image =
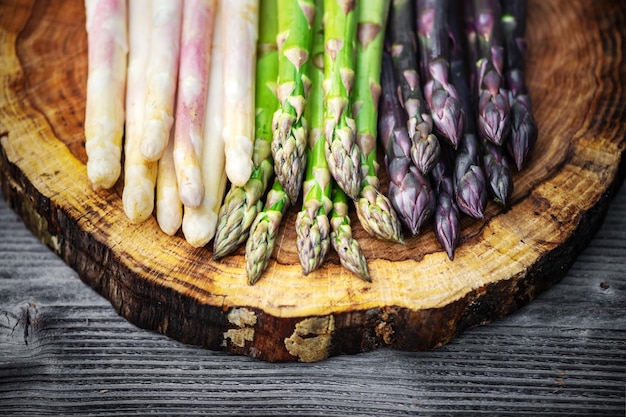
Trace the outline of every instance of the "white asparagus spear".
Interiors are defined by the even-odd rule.
[[[204,194],[200,161],[202,152],[203,142],[202,136],[205,111],[207,86],[209,73],[211,38],[212,37],[216,0],[184,0],[179,70],[174,143],[174,160],[178,181],[179,195],[185,207],[197,207],[201,204]]]
[[[255,96],[256,44],[258,36],[258,16],[259,0],[223,1],[223,10],[224,21],[222,26],[224,45],[224,122],[223,135],[225,142],[226,165],[225,169],[229,180],[236,186],[242,186],[247,182],[253,167],[252,159],[254,136]]]
[[[161,157],[170,137],[170,132],[173,126],[175,98],[178,76],[178,71],[180,44],[180,34],[182,11],[182,0],[152,0],[152,13],[151,42],[149,66],[146,70],[148,75],[146,106],[144,116],[141,150],[143,157],[149,161],[156,161]]]
[[[222,8],[223,2],[229,0],[223,0],[218,3],[211,49],[210,66],[204,129],[204,143],[201,161],[204,189],[204,197],[201,205],[197,208],[185,207],[182,228],[185,239],[194,247],[203,247],[215,236],[218,212],[223,200],[227,179],[224,169],[225,164],[224,141],[222,137],[223,115],[223,54],[221,25],[223,21]]]
[[[113,187],[121,172],[122,139],[124,128],[124,108],[127,56],[127,13],[125,0],[85,0],[86,16],[86,28],[88,35],[88,71],[85,122],[85,146],[88,159],[87,164],[87,175],[95,189],[107,189]]]
[[[174,235],[179,229],[182,223],[183,211],[183,206],[178,194],[177,182],[173,158],[173,131],[170,138],[167,143],[161,158],[158,162],[158,168],[156,188],[156,215],[157,221],[162,231],[169,235]]]
[[[126,124],[124,144],[124,187],[122,197],[124,210],[127,216],[131,221],[140,222],[148,218],[153,212],[157,170],[157,162],[147,162],[141,154],[140,145],[146,94],[146,68],[149,60],[150,38],[150,10],[151,0],[130,0],[128,4],[128,31],[129,47],[126,94]]]

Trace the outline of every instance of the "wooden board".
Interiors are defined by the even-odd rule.
[[[95,289],[109,300],[121,315],[141,327],[155,330],[181,341],[273,361],[318,361],[333,355],[357,353],[383,346],[404,350],[426,350],[445,344],[463,329],[504,316],[532,300],[540,292],[558,280],[598,228],[614,188],[622,182],[626,130],[623,51],[626,6],[610,1],[531,1],[529,11],[528,83],[540,132],[539,140],[527,169],[514,177],[516,187],[510,208],[504,209],[490,203],[484,221],[463,220],[462,244],[451,263],[429,230],[399,246],[373,240],[355,224],[355,233],[368,257],[373,283],[363,283],[346,272],[332,254],[322,269],[305,277],[301,274],[294,242],[294,211],[283,223],[278,245],[266,275],[254,286],[247,285],[242,251],[219,262],[212,261],[210,248],[193,249],[179,236],[172,238],[162,233],[153,219],[139,225],[127,221],[122,210],[121,189],[94,192],[86,178],[83,128],[86,74],[86,40],[82,1],[26,1],[0,3],[0,54],[2,61],[0,100],[0,176],[7,203],[20,214],[30,229]]]

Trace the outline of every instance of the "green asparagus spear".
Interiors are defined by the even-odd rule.
[[[278,30],[277,41],[279,53],[277,91],[280,107],[273,116],[272,127],[273,132],[272,151],[274,162],[274,170],[292,204],[296,201],[300,192],[305,171],[308,128],[305,116],[304,116],[310,83],[308,77],[309,55],[310,57],[313,22],[316,13],[314,0],[278,0]]]
[[[277,0],[262,0],[260,5],[259,36],[257,47],[257,54],[255,99],[256,103],[255,134],[253,157],[254,166],[250,178],[244,186],[232,187],[227,194],[219,213],[217,229],[214,241],[213,258],[218,259],[231,253],[248,238],[249,229],[258,211],[262,209],[262,203],[261,198],[267,189],[274,172],[270,146],[272,138],[271,125],[272,116],[279,105],[275,94],[278,63],[276,37],[278,27],[277,18]]]
[[[356,125],[352,116],[351,97],[355,74],[356,33],[357,27],[356,0],[324,0],[324,35],[325,49],[324,62],[325,78],[324,82],[325,100],[325,117],[326,157],[332,176],[349,197],[356,201],[360,190],[360,167],[361,163],[360,152],[356,143]]]
[[[264,209],[257,214],[250,228],[250,234],[246,244],[246,250],[245,254],[246,264],[246,269],[250,285],[255,284],[260,278],[267,266],[274,249],[278,230],[284,214],[289,204],[289,199],[287,195],[284,191],[278,179],[276,179],[266,198]]]
[[[338,254],[342,265],[361,279],[370,283],[371,279],[366,259],[357,240],[353,239],[349,213],[348,198],[341,188],[336,184],[333,184],[332,195],[333,208],[330,215],[331,233],[331,240],[333,247]]]
[[[311,86],[309,99],[305,113],[310,126],[307,155],[307,164],[305,178],[303,185],[303,206],[296,219],[297,246],[299,258],[305,275],[318,268],[323,262],[330,244],[330,226],[328,216],[332,207],[331,195],[332,189],[332,179],[325,156],[326,140],[324,136],[324,94],[322,86],[324,78],[324,39],[321,8],[324,6],[321,0],[316,0],[317,13],[313,27],[313,37],[311,53],[311,64],[309,68],[309,77],[311,81]]]
[[[380,182],[378,176],[377,145],[378,103],[381,91],[380,81],[381,63],[385,30],[390,2],[386,0],[374,0],[357,6],[358,16],[356,78],[353,106],[357,131],[357,142],[361,156],[361,188],[356,204],[357,215],[364,229],[372,235],[380,239],[397,242],[403,241],[401,224],[390,201],[380,190]]]
[[[503,9],[502,22],[505,44],[505,52],[506,58],[504,69],[506,84],[510,93],[509,98],[510,103],[511,131],[510,137],[507,143],[509,153],[515,162],[517,169],[521,170],[527,159],[532,148],[537,140],[538,132],[532,111],[531,100],[526,87],[524,76],[524,66],[526,15],[526,0],[504,0],[501,2]]]

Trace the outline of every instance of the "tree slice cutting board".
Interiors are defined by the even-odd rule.
[[[161,232],[153,218],[139,225],[129,222],[122,211],[121,182],[110,191],[94,191],[87,180],[83,130],[87,65],[87,47],[82,0],[0,1],[0,177],[5,198],[32,231],[80,275],[81,279],[109,300],[120,314],[140,327],[155,330],[180,341],[272,361],[316,361],[338,354],[352,354],[382,347],[414,351],[434,348],[445,344],[462,330],[503,316],[530,302],[537,294],[559,280],[599,226],[612,194],[623,178],[626,123],[624,44],[626,40],[626,3],[613,1],[529,0],[527,77],[540,134],[528,167],[514,176],[515,190],[509,208],[490,203],[483,221],[463,219],[461,243],[452,262],[437,243],[431,226],[401,245],[372,240],[353,217],[354,231],[369,261],[372,283],[362,282],[346,271],[332,252],[321,269],[307,276],[302,275],[295,248],[294,209],[283,222],[275,253],[264,277],[254,286],[247,285],[243,250],[219,262],[212,260],[211,247],[194,249],[179,235],[170,237]]]

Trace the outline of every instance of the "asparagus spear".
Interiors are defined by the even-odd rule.
[[[267,267],[275,245],[275,241],[278,230],[284,214],[289,204],[289,199],[278,180],[276,179],[266,198],[264,209],[257,214],[250,228],[250,235],[246,243],[246,269],[250,286],[258,281]]]
[[[387,18],[390,4],[388,0],[377,0],[366,3],[361,3],[357,8],[358,18],[356,66],[356,80],[353,101],[356,129],[356,140],[361,154],[361,188],[355,206],[360,223],[367,232],[380,239],[398,242],[403,241],[401,225],[390,201],[380,190],[380,182],[378,176],[377,143],[378,104],[381,91],[380,80],[382,52]]]
[[[278,69],[277,94],[281,105],[274,115],[272,125],[273,132],[272,149],[275,173],[293,204],[299,196],[305,170],[308,129],[305,112],[310,82],[308,75],[309,60],[314,19],[316,14],[315,0],[279,0],[278,11],[278,32],[277,41],[279,54]]]
[[[253,168],[252,154],[254,145],[255,83],[256,46],[258,38],[258,12],[259,0],[243,0],[231,1],[221,0],[220,5],[223,9],[224,22],[222,27],[225,53],[223,63],[224,85],[223,136],[225,143],[226,166],[225,167],[228,178],[234,186],[244,185],[248,180]]]
[[[417,20],[418,36],[421,54],[422,74],[424,81],[424,95],[429,105],[433,119],[435,128],[455,149],[463,129],[463,114],[455,87],[449,81],[449,38],[447,26],[450,0],[417,0]]]
[[[174,160],[180,197],[185,207],[198,207],[203,200],[204,192],[201,163],[203,143],[204,118],[206,107],[206,99],[209,76],[211,45],[216,7],[216,0],[185,0],[183,4],[180,53],[176,112],[175,116],[176,120],[174,139]]]
[[[433,120],[423,95],[421,78],[419,74],[416,42],[414,0],[397,0],[392,2],[389,18],[388,38],[390,43],[389,49],[393,59],[393,66],[402,104],[408,116],[407,129],[412,142],[410,155],[414,163],[420,171],[426,175],[431,169],[439,155],[440,145],[436,136],[432,134]]]
[[[181,227],[183,215],[183,205],[179,198],[177,180],[174,166],[173,155],[173,131],[170,131],[170,138],[167,142],[166,148],[158,162],[158,166],[156,186],[156,216],[157,222],[163,232],[169,235],[174,235]]]
[[[381,76],[382,92],[378,129],[385,152],[385,162],[390,180],[388,194],[392,204],[404,225],[408,228],[412,235],[418,234],[420,227],[430,218],[434,211],[436,199],[429,180],[416,167],[409,156],[411,144],[406,125],[406,114],[400,104],[395,88],[394,71],[390,54],[384,53],[382,59],[382,72]]]
[[[124,130],[124,109],[127,56],[127,13],[125,0],[85,0],[87,18],[86,25],[88,36],[88,71],[85,122],[85,146],[87,154],[87,174],[94,188],[111,188],[119,177],[121,170],[122,138]]]
[[[170,139],[170,132],[174,123],[175,99],[178,75],[178,70],[180,43],[180,35],[182,8],[182,0],[152,0],[152,20],[150,54],[149,65],[146,69],[148,76],[146,107],[144,112],[143,133],[141,144],[141,153],[147,161],[156,161],[160,159]]]
[[[325,114],[325,135],[327,143],[326,156],[332,176],[349,197],[356,200],[360,190],[360,168],[361,162],[360,151],[355,140],[356,128],[355,122],[352,117],[351,96],[355,75],[356,32],[357,27],[356,0],[324,0],[324,33],[325,49],[324,62],[325,76],[324,85],[326,109]]]
[[[303,189],[303,200],[302,209],[298,214],[296,220],[297,246],[299,258],[305,275],[316,269],[322,264],[330,245],[330,226],[328,216],[332,208],[331,194],[332,188],[332,179],[325,156],[326,140],[324,136],[324,94],[322,86],[324,78],[324,37],[322,23],[322,12],[323,3],[318,0],[317,4],[318,10],[313,27],[313,36],[311,52],[311,65],[309,66],[310,90],[309,102],[306,108],[306,117],[310,124],[308,143],[306,171]]]
[[[332,198],[333,208],[330,214],[331,235],[331,242],[333,247],[339,256],[341,264],[360,278],[365,281],[371,282],[371,279],[366,259],[357,240],[353,239],[349,213],[348,198],[344,191],[334,182],[332,189]]]
[[[157,163],[146,161],[141,154],[140,145],[146,94],[146,76],[145,71],[149,58],[150,36],[150,0],[132,0],[128,5],[129,54],[128,58],[126,100],[126,119],[124,145],[124,185],[122,197],[124,211],[131,221],[140,222],[146,220],[153,213],[157,170]]]
[[[455,197],[457,205],[463,212],[471,217],[479,219],[483,218],[488,196],[485,175],[481,162],[482,148],[474,133],[468,131],[462,136],[457,150],[454,169]]]
[[[511,133],[508,142],[508,150],[515,163],[518,170],[522,169],[537,139],[538,131],[533,115],[530,96],[528,94],[524,77],[524,55],[526,47],[525,39],[526,19],[526,0],[505,0],[501,2],[503,9],[502,22],[505,44],[505,54],[506,58],[504,69],[506,84],[510,92],[509,99],[510,103]]]
[[[454,197],[454,186],[451,160],[453,156],[451,151],[443,151],[444,155],[440,157],[432,171],[433,186],[436,196],[436,207],[434,219],[434,224],[435,234],[438,240],[446,252],[450,260],[454,260],[454,252],[458,243],[460,230],[460,213]]]
[[[488,198],[488,191],[485,176],[481,162],[482,148],[476,136],[475,108],[472,104],[472,96],[469,84],[469,77],[466,64],[466,59],[463,48],[464,40],[461,33],[461,24],[459,15],[463,12],[459,8],[458,12],[449,14],[449,31],[451,39],[450,64],[451,62],[450,74],[451,80],[457,90],[460,102],[464,112],[464,128],[458,146],[454,163],[454,186],[456,203],[461,211],[474,218],[483,218]]]
[[[509,165],[505,152],[501,145],[497,145],[484,134],[484,129],[480,129],[481,123],[481,119],[479,116],[478,121],[479,140],[482,152],[482,165],[489,188],[491,194],[495,201],[501,204],[506,204],[513,190],[513,182]],[[477,5],[476,2],[470,2],[465,4],[468,10],[465,14],[465,20],[467,47],[467,55],[470,57],[476,57],[480,56],[480,37],[476,20],[482,16],[476,9]],[[479,59],[474,67],[474,73],[470,80],[474,82],[473,90],[476,91],[481,82],[485,66],[484,60]],[[500,95],[506,99],[506,103],[508,106],[508,96],[501,91]],[[487,21],[493,17],[483,16]],[[502,57],[501,53],[494,55],[497,57]],[[478,111],[480,113],[480,104]],[[478,99],[480,103],[480,96]]]
[[[213,237],[216,230],[217,214],[222,202],[227,180],[224,170],[225,163],[224,142],[221,135],[223,100],[222,88],[223,82],[222,66],[223,56],[223,41],[221,37],[221,26],[223,22],[222,11],[218,4],[214,4],[207,11],[214,14],[212,19],[214,27],[210,39],[210,55],[208,72],[209,82],[207,90],[203,99],[207,102],[203,106],[206,110],[203,115],[202,150],[200,158],[203,192],[203,199],[198,207],[192,207],[185,205],[182,223],[183,234],[188,243],[195,247],[204,247]],[[176,130],[177,132],[179,120],[176,120]],[[178,182],[180,188],[180,176]],[[206,30],[210,28],[205,26]]]
[[[296,220],[297,246],[299,258],[305,275],[318,268],[323,262],[330,244],[330,226],[328,216],[332,207],[331,194],[332,179],[324,155],[325,139],[322,133],[312,126],[311,137],[312,147],[307,153],[306,177],[303,188],[304,199],[302,209],[298,214]]]
[[[218,259],[228,255],[248,239],[250,227],[254,219],[263,206],[261,198],[267,189],[274,173],[271,151],[271,142],[272,138],[271,125],[272,116],[279,105],[276,95],[276,82],[278,71],[278,64],[276,36],[278,30],[277,11],[277,0],[261,0],[259,22],[259,37],[257,46],[255,88],[255,137],[253,153],[254,167],[246,184],[242,186],[231,186],[220,209],[214,242],[213,257]]]
[[[502,205],[506,205],[514,189],[512,174],[506,154],[505,149],[501,146],[495,144],[485,139],[482,140],[483,156],[483,165],[492,196],[496,202]]]
[[[478,89],[478,130],[482,137],[498,145],[502,145],[510,130],[510,105],[507,91],[504,87],[503,76],[504,52],[501,21],[501,12],[499,0],[473,0],[474,20],[474,26],[476,34],[478,56],[476,81]]]

